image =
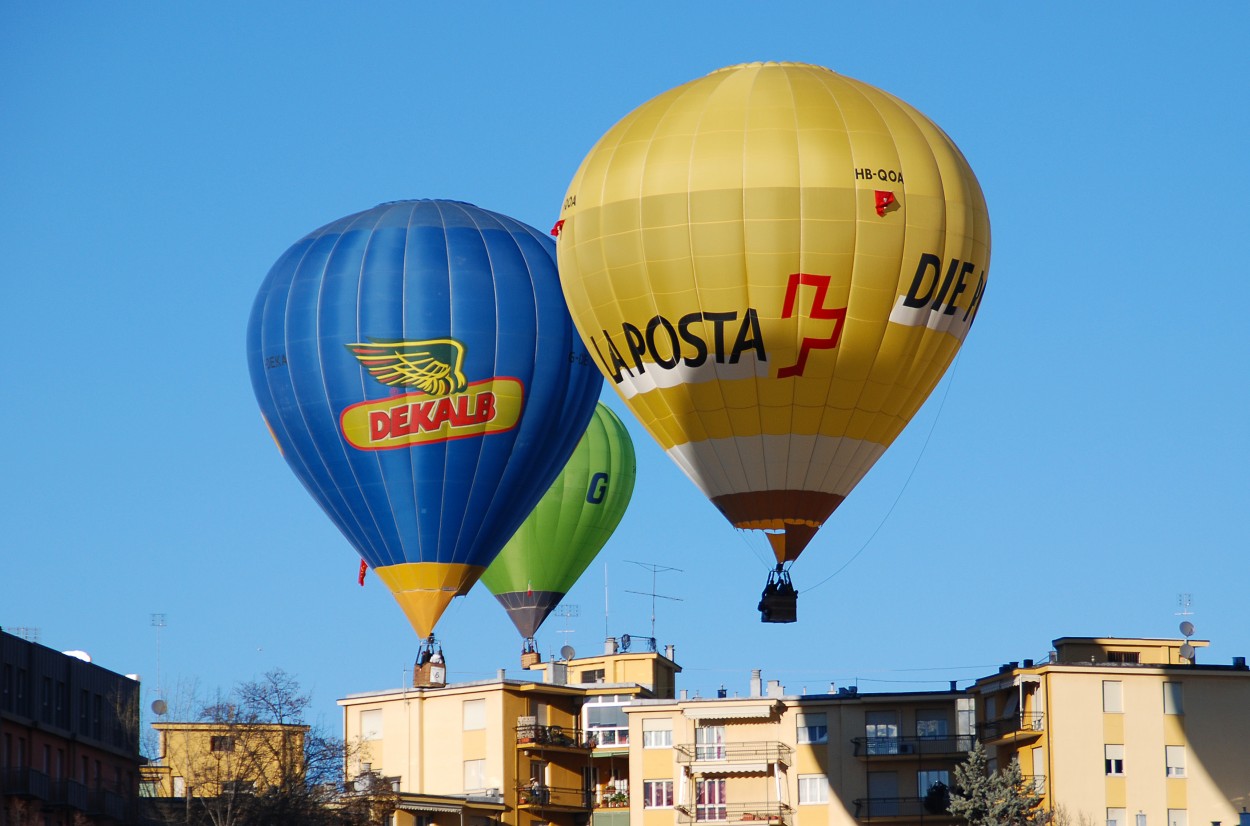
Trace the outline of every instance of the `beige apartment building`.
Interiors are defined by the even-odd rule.
[[[1065,812],[1074,824],[1085,822],[1115,826],[1223,826],[1250,822],[1244,813],[1250,805],[1250,673],[1242,656],[1225,665],[1202,662],[1201,650],[1209,644],[1202,640],[1064,637],[1056,640],[1048,662],[1023,661],[1005,664],[997,674],[979,679],[970,691],[977,697],[978,729],[992,761],[1002,765],[1015,756],[1044,797],[1047,807]]]
[[[1065,826],[1250,826],[1241,809],[1250,806],[1250,672],[1240,658],[1225,666],[1198,663],[1203,641],[1061,638],[1047,663],[1010,663],[964,690],[868,694],[849,686],[826,694],[793,694],[754,671],[743,690],[702,699],[676,691],[674,653],[620,653],[609,639],[604,656],[529,664],[526,679],[509,678],[353,695],[342,700],[345,738],[366,746],[353,774],[373,771],[393,781],[401,793],[395,826],[673,826],[703,822],[751,826],[943,825],[956,822],[946,812],[945,788],[978,739],[998,767],[1018,756],[1023,770]]]

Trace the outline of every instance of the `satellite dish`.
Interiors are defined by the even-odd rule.
[[[1186,621],[1181,621],[1179,628],[1182,634],[1187,638],[1193,636],[1195,629],[1193,623]]]
[[[1187,642],[1180,647],[1179,652],[1182,657],[1192,661],[1195,655],[1195,648]]]
[[[167,703],[162,699],[156,699],[151,704],[151,709],[153,713],[159,716],[166,714],[167,710]]]
[[[575,649],[570,645],[564,645],[560,650],[561,657],[565,660],[572,660],[575,656]]]
[[[631,643],[631,638],[629,634],[623,634],[620,639],[621,652],[626,652],[629,650]]]

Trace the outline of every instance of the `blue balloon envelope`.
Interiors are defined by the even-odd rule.
[[[253,387],[267,425],[291,469],[368,564],[389,587],[420,637],[427,637],[453,596],[466,593],[536,504],[567,461],[594,410],[602,381],[572,324],[559,284],[552,239],[509,217],[460,202],[421,199],[384,204],[328,224],[292,245],[271,269],[256,298],[249,323],[247,354]]]

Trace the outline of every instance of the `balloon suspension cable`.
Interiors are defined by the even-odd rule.
[[[805,590],[809,592],[825,584],[846,569],[871,543],[892,514],[908,487],[923,457],[940,418],[957,370],[961,353],[957,352],[947,375],[947,383],[939,403],[938,409],[913,466],[894,500],[874,530],[855,553],[842,565],[826,577]]]
[[[442,646],[436,639],[432,632],[425,641],[419,643],[416,661],[416,666],[419,667],[429,662],[442,663],[444,660]]]

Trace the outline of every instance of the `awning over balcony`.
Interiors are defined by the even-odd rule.
[[[689,719],[698,720],[757,719],[768,719],[780,711],[780,702],[771,702],[766,704],[738,705],[724,705],[712,703],[685,708],[682,712],[683,716]]]

